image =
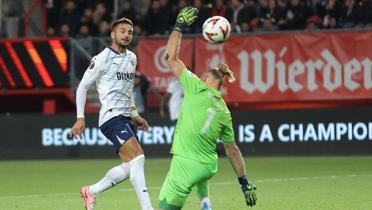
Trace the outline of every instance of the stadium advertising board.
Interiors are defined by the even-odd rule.
[[[327,155],[362,154],[372,154],[372,107],[360,107],[359,108],[337,109],[272,110],[249,110],[232,112],[236,141],[245,155]],[[1,116],[0,122],[3,135],[0,142],[0,158],[4,159],[15,158],[66,158],[89,157],[115,157],[115,152],[111,142],[104,137],[96,125],[97,116],[87,116],[87,126],[83,138],[71,139],[67,137],[73,122],[74,115],[43,116],[34,114],[26,115]],[[151,125],[149,132],[138,132],[139,139],[148,157],[168,157],[174,128],[167,120],[159,118],[158,113],[148,113],[147,118]],[[223,148],[221,144],[216,148],[219,154],[223,154]]]
[[[165,91],[170,80],[175,79],[171,71],[166,62],[165,58],[166,54],[165,52],[166,48],[167,40],[163,39],[156,39],[154,40],[140,40],[138,44],[138,59],[139,61],[138,66],[139,66],[138,70],[144,74],[150,80],[153,85],[161,91]],[[190,39],[184,39],[182,43],[180,51],[180,56],[186,66],[192,66],[193,62],[193,55],[194,41]]]
[[[372,99],[372,50],[372,32],[341,32],[335,33],[325,32],[323,33],[300,33],[248,36],[235,36],[223,45],[210,45],[200,38],[196,40],[195,58],[197,74],[201,74],[204,70],[210,67],[216,67],[221,62],[227,63],[237,76],[239,82],[232,84],[226,84],[225,96],[228,101],[253,102],[282,101],[336,100],[359,99]]]
[[[220,62],[227,63],[237,76],[238,81],[232,84],[226,84],[226,88],[222,91],[227,102],[268,102],[311,101],[367,99],[372,98],[372,42],[372,31],[356,31],[352,32],[327,32],[278,34],[233,36],[226,43],[218,45],[209,44],[201,38],[196,38],[194,46],[194,55],[196,75],[201,75],[207,68],[216,68]],[[157,48],[147,51],[138,51],[141,58],[141,67],[152,66],[153,56],[156,52]],[[147,41],[142,42],[143,47],[148,45]],[[160,76],[159,70],[152,70]],[[159,44],[164,42],[158,40]]]
[[[68,38],[42,38],[40,39],[28,39],[12,40],[4,39],[0,40],[0,88],[12,89],[27,88],[45,88],[66,87],[70,85],[69,81],[68,58]]]

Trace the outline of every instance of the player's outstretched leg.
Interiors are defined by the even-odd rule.
[[[95,205],[96,197],[102,192],[114,186],[128,178],[130,173],[130,164],[128,163],[122,163],[121,165],[117,166],[116,166],[108,171],[107,172],[103,178],[95,184],[94,184],[90,186],[85,186],[81,188],[81,194],[84,200],[86,207],[87,210],[93,210]]]
[[[209,196],[209,189],[208,180],[204,181],[203,181],[197,184],[196,187],[197,193],[200,200],[200,202],[201,210],[212,210],[212,206],[208,196]]]

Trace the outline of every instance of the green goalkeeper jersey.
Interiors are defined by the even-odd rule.
[[[234,134],[231,115],[219,91],[209,87],[202,82],[198,77],[186,69],[185,69],[179,79],[181,85],[184,91],[184,97],[181,108],[180,115],[178,119],[174,135],[171,153],[183,157],[205,163],[217,163],[216,144],[218,139],[219,139],[225,142],[234,141]]]

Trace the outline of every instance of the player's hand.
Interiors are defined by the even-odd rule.
[[[136,116],[138,117],[133,118],[133,122],[135,123],[138,128],[139,129],[144,131],[147,132],[149,128],[149,124],[148,123],[145,119],[140,116]]]
[[[255,192],[253,192],[257,189],[255,185],[251,183],[249,183],[245,189],[242,188],[246,202],[247,205],[252,207],[252,206],[256,205],[257,197]]]
[[[188,27],[189,26],[197,19],[197,15],[199,11],[195,7],[189,6],[187,6],[180,11],[177,17],[176,22],[174,29],[175,30],[182,32],[184,28]]]
[[[257,197],[255,191],[257,189],[255,185],[253,183],[249,182],[247,178],[244,175],[243,177],[239,177],[238,179],[241,186],[241,188],[243,192],[245,200],[247,205],[253,207],[255,204],[256,206]]]
[[[82,137],[82,134],[85,128],[85,119],[83,118],[77,118],[77,119],[75,123],[71,129],[69,135],[70,138],[75,138],[77,136]]]

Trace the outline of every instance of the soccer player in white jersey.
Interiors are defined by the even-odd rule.
[[[111,47],[107,47],[100,53],[93,58],[80,83],[76,93],[77,115],[77,119],[70,133],[71,137],[81,136],[85,127],[84,112],[87,90],[95,82],[101,104],[99,116],[99,126],[102,133],[113,143],[122,162],[121,164],[108,170],[104,177],[95,184],[81,188],[81,194],[85,202],[86,208],[88,210],[94,209],[96,197],[102,192],[129,178],[137,195],[142,210],[153,210],[145,182],[144,169],[145,156],[137,140],[136,127],[147,132],[148,126],[147,121],[140,116],[136,110],[133,99],[133,84],[137,60],[136,55],[127,49],[132,40],[133,32],[133,25],[132,21],[126,18],[122,18],[115,21],[112,25],[112,29],[111,33],[112,43]]]
[[[165,116],[164,109],[166,103],[168,103],[168,106],[170,118],[172,122],[175,126],[178,118],[183,98],[184,93],[182,88],[177,79],[174,79],[169,83],[167,88],[166,93],[162,98],[161,103],[160,114],[163,118]]]

